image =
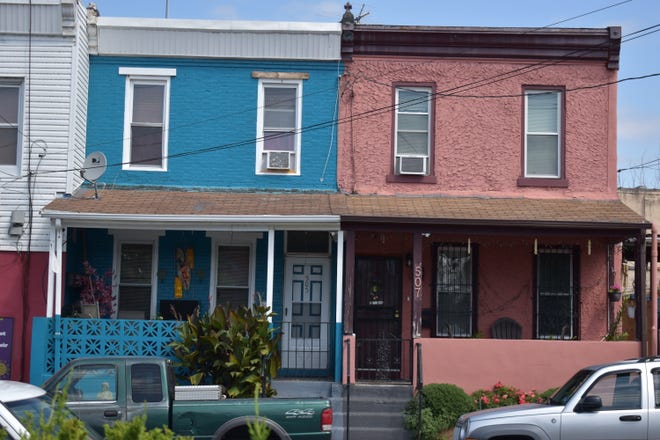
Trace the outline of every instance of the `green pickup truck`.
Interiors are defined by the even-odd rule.
[[[61,369],[41,386],[52,395],[67,387],[67,406],[92,428],[103,434],[103,425],[120,420],[125,421],[146,413],[148,429],[167,426],[177,435],[194,437],[198,439],[228,440],[248,439],[247,422],[255,420],[255,399],[225,399],[220,385],[194,386],[176,386],[174,372],[170,359],[155,357],[91,357],[75,359]],[[332,411],[329,400],[323,399],[263,398],[258,401],[259,418],[269,426],[272,440],[331,439]]]

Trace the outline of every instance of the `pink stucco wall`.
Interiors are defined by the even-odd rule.
[[[640,343],[635,341],[608,342],[594,341],[560,341],[469,339],[421,339],[424,383],[453,383],[469,393],[481,389],[490,389],[498,381],[525,391],[535,390],[541,392],[560,386],[575,372],[585,366],[641,356]]]
[[[604,64],[584,63],[565,63],[519,72],[533,63],[498,60],[462,60],[396,59],[356,56],[347,65],[342,81],[341,120],[352,122],[339,125],[338,183],[342,190],[353,193],[404,194],[424,193],[463,196],[481,195],[497,197],[575,197],[599,199],[616,199],[616,85],[579,89],[609,82],[616,78],[616,71],[607,70]],[[521,174],[523,100],[521,96],[524,86],[558,86],[567,88],[565,126],[567,188],[518,187],[517,180]],[[387,183],[386,176],[391,173],[392,161],[393,115],[391,111],[373,111],[393,105],[393,85],[398,82],[435,84],[436,97],[434,111],[434,168],[437,184]],[[457,87],[473,83],[484,84],[459,93],[464,97],[442,96],[442,91],[454,91]],[[503,80],[501,76],[514,71],[521,73]]]

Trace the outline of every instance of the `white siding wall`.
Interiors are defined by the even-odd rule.
[[[31,205],[33,213],[31,251],[47,251],[49,242],[49,221],[40,216],[40,210],[58,194],[71,192],[81,181],[78,173],[70,170],[80,167],[84,153],[88,66],[87,41],[85,30],[86,9],[68,0],[63,0],[63,7],[51,7],[53,0],[35,3],[46,3],[52,15],[39,17],[39,23],[33,23],[32,38],[15,30],[22,28],[14,23],[8,31],[0,26],[0,78],[21,78],[24,82],[22,124],[22,154],[20,175],[0,174],[0,251],[27,250],[29,229],[27,223],[22,237],[9,237],[8,232],[11,213],[15,210],[29,211]],[[28,3],[15,1],[21,8],[9,1],[0,0],[0,11],[11,10],[15,20],[27,20]],[[59,23],[59,35],[52,34],[54,24]],[[60,23],[70,23],[72,18],[76,21],[73,29]],[[28,175],[32,176],[31,185],[28,189]]]

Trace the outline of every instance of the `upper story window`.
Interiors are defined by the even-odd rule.
[[[22,84],[16,81],[8,82],[0,80],[0,170],[14,174],[18,173],[22,139],[21,133],[22,133],[20,121],[22,121]]]
[[[273,173],[300,174],[301,129],[302,111],[302,81],[264,78],[259,80],[257,123],[257,151],[256,174]]]
[[[523,177],[519,183],[533,185],[544,179],[545,183],[549,185],[561,185],[565,174],[564,165],[563,136],[562,132],[563,122],[563,109],[562,92],[558,90],[526,90],[524,94],[524,142]]]
[[[395,91],[395,133],[394,148],[395,152],[394,169],[394,175],[419,175],[423,176],[431,174],[429,167],[431,151],[431,89],[424,87],[398,87]]]
[[[171,77],[176,75],[175,69],[127,68],[120,68],[119,73],[126,76],[124,124],[123,169],[153,171],[167,171],[169,117],[170,83]]]

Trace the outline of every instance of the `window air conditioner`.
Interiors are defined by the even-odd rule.
[[[292,152],[287,151],[266,151],[267,161],[267,169],[283,170],[287,170],[291,169]]]
[[[398,156],[397,167],[397,174],[423,175],[427,174],[426,166],[427,162],[427,156]]]

